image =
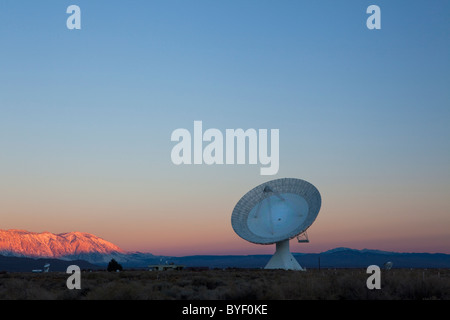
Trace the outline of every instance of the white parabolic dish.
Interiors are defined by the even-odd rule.
[[[310,183],[301,179],[289,178],[284,178],[266,182],[254,188],[245,194],[238,202],[233,211],[231,219],[233,230],[242,238],[255,244],[270,244],[277,243],[277,252],[265,268],[302,269],[289,252],[289,240],[306,231],[316,219],[321,206],[321,197],[319,191]],[[292,263],[283,260],[292,260]]]

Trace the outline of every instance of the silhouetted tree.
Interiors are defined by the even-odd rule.
[[[112,259],[109,263],[107,269],[107,271],[111,272],[112,271],[118,271],[116,270],[122,271],[123,269],[123,267],[114,259]]]

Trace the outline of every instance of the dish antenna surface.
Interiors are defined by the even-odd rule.
[[[250,242],[258,244],[276,244],[276,251],[264,269],[304,270],[289,251],[289,240],[297,236],[300,242],[309,242],[306,231],[316,219],[321,206],[321,197],[319,191],[310,183],[301,179],[289,178],[284,178],[266,182],[254,188],[245,194],[237,203],[232,214],[231,221],[234,231],[242,238]]]

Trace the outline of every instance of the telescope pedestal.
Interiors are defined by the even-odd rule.
[[[295,270],[299,270],[303,271],[306,270],[302,268],[295,258],[291,253],[289,249],[289,240],[285,240],[276,243],[276,251],[265,267],[265,269],[274,269]]]

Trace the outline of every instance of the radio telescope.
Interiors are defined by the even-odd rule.
[[[234,231],[243,239],[256,244],[276,244],[276,251],[265,267],[267,269],[304,270],[290,252],[289,247],[289,240],[295,237],[301,242],[309,242],[306,232],[318,215],[321,205],[321,197],[319,191],[310,183],[301,179],[289,178],[283,178],[270,181],[257,186],[245,194],[237,203],[232,214],[231,221]]]
[[[384,263],[384,267],[386,270],[390,270],[392,268],[393,264],[394,263],[390,261],[386,261],[388,262]]]

